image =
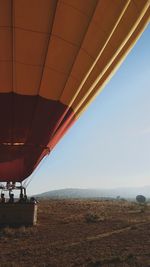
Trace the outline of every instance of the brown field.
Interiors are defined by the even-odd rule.
[[[99,267],[146,267],[150,266],[150,206],[145,207],[141,207],[135,203],[124,201],[109,201],[87,200],[52,200],[39,202],[38,222],[37,226],[25,228],[23,226],[17,229],[6,227],[0,229],[0,266],[20,266],[67,267],[76,266]]]

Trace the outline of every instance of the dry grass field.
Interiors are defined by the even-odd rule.
[[[109,201],[87,200],[50,200],[39,202],[38,221],[37,226],[27,228],[23,227],[16,229],[6,227],[0,229],[0,266],[17,266],[22,267],[26,266],[55,267],[74,267],[78,266],[93,267],[146,267],[150,266],[150,207],[141,208],[138,204],[125,201]]]

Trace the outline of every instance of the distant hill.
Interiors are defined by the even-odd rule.
[[[146,187],[136,188],[124,188],[104,189],[83,189],[71,188],[56,190],[54,190],[46,192],[36,195],[36,197],[43,198],[115,198],[118,196],[120,196],[122,198],[134,198],[137,196],[135,195],[141,194],[147,197],[148,199],[150,196],[150,186],[144,186]]]

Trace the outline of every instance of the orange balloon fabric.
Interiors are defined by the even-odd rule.
[[[149,22],[150,12],[150,4],[149,0],[72,0],[0,0],[0,181],[22,181],[30,175],[45,155],[50,152],[72,124],[74,123],[95,97],[100,92],[119,66],[133,46]]]

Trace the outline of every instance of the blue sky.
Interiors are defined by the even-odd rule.
[[[89,107],[87,110],[59,143],[51,154],[41,164],[32,176],[32,180],[28,187],[28,192],[31,194],[62,188],[106,188],[150,185],[150,25],[143,34],[124,62],[103,91]]]

